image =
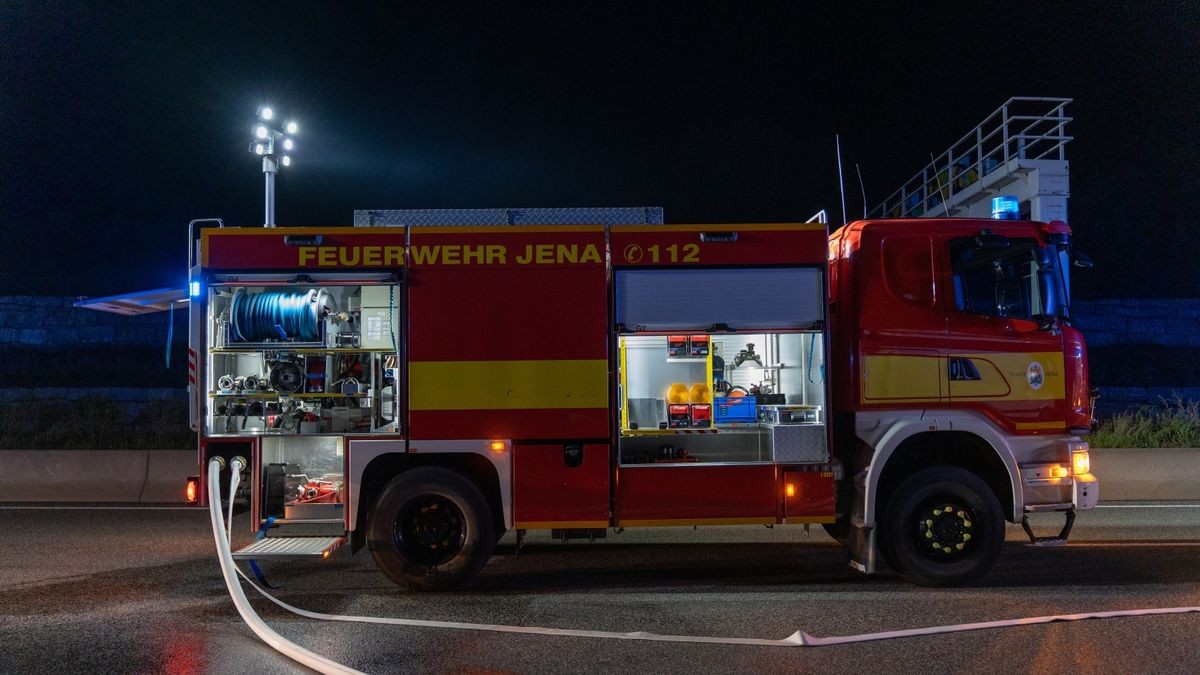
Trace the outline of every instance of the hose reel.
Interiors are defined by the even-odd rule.
[[[239,288],[233,295],[229,313],[231,340],[239,342],[295,341],[314,342],[320,340],[320,324],[327,313],[337,311],[334,299],[325,288],[315,289],[297,293],[280,291],[249,292]]]

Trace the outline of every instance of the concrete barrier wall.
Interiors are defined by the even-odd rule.
[[[1100,480],[1100,497],[1102,501],[1141,500],[1200,500],[1200,448],[1164,448],[1160,449],[1092,449],[1090,453],[1092,473]]]
[[[193,450],[90,450],[78,451],[26,450],[0,450],[0,502],[101,502],[182,503],[185,478],[197,472],[197,453]],[[1141,500],[1200,500],[1200,449],[1093,449],[1091,453],[1092,472],[1100,479],[1102,501]]]
[[[197,474],[198,463],[196,450],[0,450],[0,502],[100,502],[183,503],[186,476]]]

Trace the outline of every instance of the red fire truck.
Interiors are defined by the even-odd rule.
[[[1084,339],[1069,323],[1066,270],[1071,258],[1070,230],[1062,223],[952,219],[871,220],[851,223],[830,234],[823,223],[684,225],[623,221],[601,208],[574,218],[525,218],[523,223],[473,225],[461,212],[332,228],[198,228],[190,238],[190,392],[202,473],[213,455],[248,458],[252,522],[268,534],[236,555],[243,560],[325,556],[340,545],[366,546],[389,579],[411,589],[444,589],[477,573],[506,531],[550,530],[556,538],[596,538],[631,527],[820,524],[849,548],[853,567],[870,574],[885,564],[919,585],[959,584],[985,574],[999,556],[1006,521],[1023,523],[1036,544],[1065,540],[1076,511],[1094,507],[1099,487],[1088,466],[1089,395]],[[1066,514],[1059,537],[1035,538],[1026,515],[1041,510]],[[312,526],[333,527],[329,536],[312,536]]]

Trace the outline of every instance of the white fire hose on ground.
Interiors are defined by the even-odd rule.
[[[349,668],[307,650],[291,642],[273,630],[255,613],[238,581],[235,573],[239,572],[232,557],[229,535],[232,521],[232,506],[242,467],[246,464],[243,458],[237,457],[232,460],[230,467],[232,473],[229,496],[229,523],[226,527],[221,521],[220,474],[225,465],[223,458],[217,457],[211,460],[208,467],[210,514],[215,541],[225,582],[236,607],[243,620],[263,641],[276,650],[294,660],[321,673],[354,674],[361,672]]]
[[[322,673],[354,673],[358,672],[312,653],[288,641],[268,627],[252,609],[234,574],[240,575],[248,584],[266,598],[286,610],[303,617],[319,620],[550,636],[602,639],[776,647],[815,647],[999,628],[1105,618],[1200,613],[1200,606],[1107,611],[1033,617],[818,638],[800,630],[783,639],[771,639],[657,634],[643,631],[629,632],[601,631],[362,616],[331,615],[297,608],[274,597],[254,583],[234,564],[228,539],[221,536],[222,530],[218,474],[225,462],[215,457],[209,466],[209,494],[213,528],[227,586],[241,616],[256,634],[278,651]],[[235,493],[238,478],[236,469],[230,488],[230,502]],[[245,464],[236,457],[231,464]]]

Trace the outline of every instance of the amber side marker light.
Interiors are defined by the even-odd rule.
[[[506,450],[506,445],[504,441],[491,441],[489,445],[489,449],[493,452],[502,452]]]
[[[186,484],[185,493],[186,503],[189,505],[194,505],[199,503],[199,476],[188,477]]]
[[[791,483],[787,483],[785,486],[785,493],[786,497],[790,498],[795,497],[796,493],[796,488],[795,484]]]
[[[1067,467],[1061,466],[1052,466],[1049,470],[1051,477],[1056,478],[1066,478],[1069,474]]]
[[[1090,456],[1088,450],[1076,451],[1072,453],[1072,467],[1074,475],[1080,475],[1090,473]]]

